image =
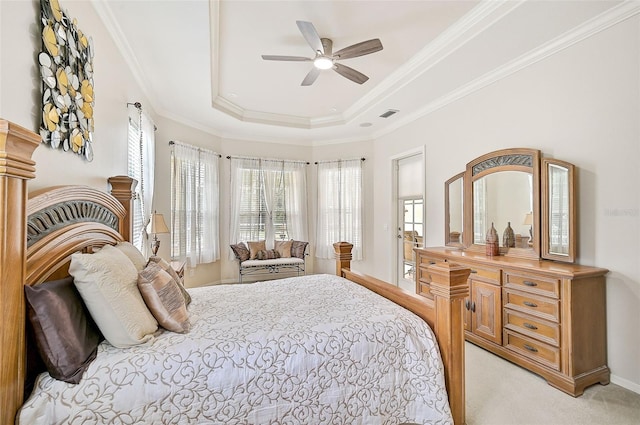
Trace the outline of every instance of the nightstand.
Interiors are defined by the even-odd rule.
[[[170,264],[172,268],[176,273],[180,279],[182,284],[184,285],[184,270],[186,262],[186,260],[182,259],[184,260],[179,260],[171,261]]]

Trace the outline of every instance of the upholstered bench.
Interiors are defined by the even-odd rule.
[[[239,283],[243,283],[243,276],[254,274],[276,274],[289,271],[294,272],[299,276],[306,273],[305,268],[306,250],[308,242],[289,240],[291,241],[275,241],[273,249],[267,250],[265,246],[265,240],[254,242],[250,241],[246,243],[250,246],[248,247],[242,242],[230,246],[238,262]]]

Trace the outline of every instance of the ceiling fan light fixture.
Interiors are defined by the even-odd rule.
[[[332,68],[334,64],[332,59],[328,57],[324,56],[319,56],[313,62],[315,67],[319,69],[324,70]]]

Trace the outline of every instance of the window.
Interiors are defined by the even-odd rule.
[[[354,260],[362,260],[362,237],[363,231],[362,208],[362,160],[333,161],[318,163],[318,191],[317,232],[316,257],[330,259],[334,258],[333,243],[346,240],[354,245],[352,252]]]
[[[128,176],[135,179],[138,183],[135,188],[135,195],[132,216],[132,226],[131,243],[135,246],[147,257],[151,251],[145,227],[150,218],[153,199],[154,181],[155,144],[154,125],[150,118],[138,107],[131,105],[129,110],[128,129]]]
[[[306,223],[306,162],[249,158],[231,158],[231,195],[232,203],[230,240],[234,243],[242,241],[267,240],[269,245],[276,239],[283,240],[307,240]]]
[[[213,262],[220,259],[219,238],[219,155],[209,150],[199,148],[173,141],[171,153],[171,223],[172,245],[171,254],[172,258],[186,258],[190,267],[194,267],[198,264]]]

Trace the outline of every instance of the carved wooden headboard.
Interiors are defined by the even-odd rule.
[[[60,186],[39,190],[27,197],[27,180],[35,178],[35,163],[30,157],[40,143],[40,135],[0,118],[0,221],[2,228],[0,235],[0,347],[0,425],[14,424],[16,412],[22,404],[26,372],[26,348],[24,285],[32,285],[68,275],[69,256],[78,251],[90,251],[105,244],[130,239],[131,229],[130,213],[132,209],[134,189],[137,181],[125,176],[110,177],[111,194],[86,186]]]

